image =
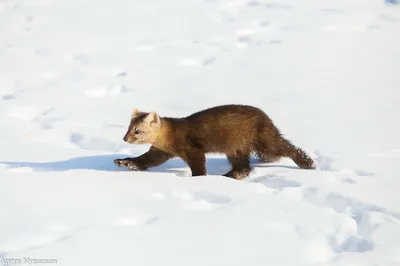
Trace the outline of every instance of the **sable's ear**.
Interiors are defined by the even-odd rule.
[[[156,112],[150,112],[144,120],[147,123],[151,126],[159,126],[160,124],[160,118]]]
[[[131,115],[131,118],[134,118],[140,114],[139,110],[136,108],[135,107]]]

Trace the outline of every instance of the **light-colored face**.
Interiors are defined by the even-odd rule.
[[[132,144],[152,144],[158,136],[160,129],[161,124],[161,120],[159,116],[154,112],[146,113],[140,112],[135,108],[131,117],[131,121],[128,129],[123,139],[125,142]]]

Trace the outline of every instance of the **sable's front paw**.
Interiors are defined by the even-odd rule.
[[[123,163],[124,159],[114,159],[114,163],[118,166],[124,166]]]
[[[114,162],[117,166],[123,167],[127,167],[130,170],[139,170],[138,166],[131,160],[125,159],[115,159]]]
[[[223,176],[235,179],[240,180],[248,176],[250,172],[250,169],[244,169],[242,170],[232,170],[225,174]]]

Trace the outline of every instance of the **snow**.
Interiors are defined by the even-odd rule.
[[[400,78],[400,6],[373,0],[302,1],[236,0],[157,0],[139,1],[117,0],[0,0],[0,265],[26,264],[89,265],[192,265],[357,266],[400,266],[400,179],[396,169],[400,162],[399,94]],[[251,104],[262,108],[293,143],[307,151],[317,161],[317,170],[300,170],[290,159],[267,165],[253,160],[254,171],[242,182],[220,176],[229,170],[229,163],[223,155],[208,155],[208,176],[190,177],[190,169],[178,158],[145,172],[134,172],[115,166],[112,159],[139,155],[149,148],[145,145],[130,145],[122,141],[133,108],[157,112],[162,116],[184,116],[208,107],[229,103]]]

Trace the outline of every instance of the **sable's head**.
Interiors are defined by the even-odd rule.
[[[126,142],[132,144],[152,144],[157,137],[160,130],[161,124],[161,120],[157,113],[153,112],[147,113],[141,112],[137,109],[134,109],[131,118],[130,124],[128,130],[123,139]]]

